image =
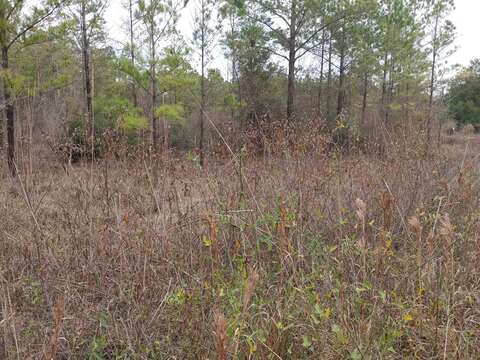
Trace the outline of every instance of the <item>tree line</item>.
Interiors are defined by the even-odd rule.
[[[323,122],[328,130],[347,124],[362,130],[373,116],[387,125],[421,111],[425,138],[430,139],[436,96],[456,29],[447,18],[455,5],[450,0],[123,0],[124,14],[123,43],[116,43],[106,29],[105,11],[109,5],[108,0],[46,0],[42,1],[2,0],[0,4],[0,45],[2,52],[2,88],[4,119],[1,126],[7,162],[13,176],[17,171],[16,140],[48,128],[61,129],[78,143],[93,147],[99,134],[107,128],[124,134],[132,141],[148,141],[155,154],[170,146],[190,146],[199,148],[199,163],[203,165],[208,121],[213,118],[217,121],[229,121],[240,126],[255,126],[262,120],[281,119],[287,126],[310,118]],[[213,68],[212,59],[224,55],[228,74]],[[181,16],[192,16],[190,29],[178,29]],[[39,111],[27,116],[31,106],[44,109],[42,116]]]

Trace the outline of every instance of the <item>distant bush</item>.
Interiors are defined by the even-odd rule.
[[[470,67],[469,67],[458,74],[452,82],[449,94],[449,110],[453,117],[459,122],[465,124],[480,124],[480,59],[472,61]]]
[[[95,124],[94,126],[97,145],[101,147],[105,133],[115,133],[119,136],[124,136],[130,144],[136,143],[137,139],[138,130],[148,129],[148,120],[140,114],[140,110],[133,107],[133,106],[127,99],[113,97],[113,98],[100,97],[95,100]],[[86,131],[84,118],[80,116],[71,121],[69,125],[67,134],[68,142],[72,144],[81,146],[86,144],[85,137]]]

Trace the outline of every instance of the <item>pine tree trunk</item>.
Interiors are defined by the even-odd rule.
[[[345,76],[345,43],[344,39],[345,35],[343,33],[342,38],[342,42],[340,52],[339,76],[338,98],[337,101],[337,111],[336,113],[337,117],[342,115],[344,106],[345,92],[344,86]]]
[[[11,174],[14,178],[18,172],[16,170],[15,159],[15,110],[12,98],[10,86],[4,77],[3,86],[5,109],[6,126],[7,138],[7,163]],[[6,73],[9,69],[9,59],[8,48],[4,46],[2,49],[2,70]]]
[[[133,67],[134,65],[135,67],[135,53],[134,36],[133,19],[134,21],[133,15],[134,17],[133,10],[133,0],[129,0],[129,17],[130,25],[129,23],[130,29],[129,28],[130,34],[130,59]],[[134,107],[138,107],[138,100],[136,86],[134,81],[132,81],[131,91],[132,93],[132,98]]]
[[[289,56],[288,75],[287,103],[287,122],[291,122],[293,119],[295,111],[294,107],[295,87],[295,51],[293,50],[293,46],[290,46]]]
[[[85,113],[86,128],[85,126],[86,134],[86,143],[91,144],[93,149],[94,138],[93,119],[93,105],[92,84],[90,64],[90,55],[89,42],[87,32],[88,31],[86,21],[86,7],[85,2],[82,2],[81,9],[81,20],[82,42],[82,58],[83,62],[84,82],[86,114]]]
[[[200,152],[200,166],[203,167],[204,165],[204,129],[205,107],[206,100],[205,85],[205,53],[206,41],[205,36],[204,9],[202,9],[201,39],[201,93],[200,116],[200,140],[199,144]]]
[[[330,34],[329,45],[328,67],[327,84],[327,97],[326,101],[327,115],[327,120],[329,124],[329,128],[330,126],[332,129],[331,108],[331,93],[332,71],[332,34]]]
[[[362,128],[365,124],[366,116],[367,103],[368,95],[368,74],[366,71],[364,75],[363,87],[362,106],[362,110],[360,126],[360,130],[362,130]]]
[[[287,100],[287,122],[289,123],[293,120],[295,113],[294,98],[295,100],[295,78],[296,46],[296,1],[294,0],[292,2],[291,15],[289,43],[288,70],[288,77]]]
[[[388,122],[391,114],[391,104],[393,104],[394,96],[394,83],[395,65],[395,61],[393,57],[393,55],[390,60],[390,65],[388,85],[387,94],[386,93],[387,102],[388,106],[386,107],[385,116],[385,121]]]
[[[433,100],[435,84],[435,76],[437,55],[437,43],[438,31],[439,15],[437,15],[435,19],[435,24],[433,38],[432,62],[431,71],[429,101],[427,118],[426,129],[426,147],[428,147],[430,143],[431,137],[431,124],[432,120]]]
[[[336,113],[338,121],[341,122],[344,109],[345,97],[345,64],[346,60],[345,37],[345,31],[342,27],[342,35],[340,47],[339,78],[338,90],[337,107]],[[343,149],[348,146],[348,134],[346,130],[343,126],[337,126],[333,134],[333,140],[336,145]]]
[[[154,192],[156,192],[159,182],[157,158],[159,151],[160,146],[159,129],[159,124],[158,117],[156,113],[156,107],[158,100],[157,86],[156,69],[156,53],[155,30],[153,20],[150,25],[150,29],[149,34],[151,62],[150,64],[151,98],[151,118],[152,140],[152,145],[154,158],[153,165],[152,173]],[[165,132],[165,142],[167,139],[167,135]],[[165,143],[165,147],[169,146]]]
[[[388,52],[385,52],[384,56],[384,60],[383,75],[382,82],[381,103],[381,109],[380,113],[384,113],[383,114],[386,120],[387,116],[387,112],[386,97],[387,84],[388,64]]]
[[[323,86],[324,66],[325,45],[325,30],[323,30],[322,39],[321,54],[320,75],[318,92],[317,109],[317,114],[320,115],[322,106],[321,106],[323,91]]]
[[[238,61],[238,57],[237,50],[234,44],[231,48],[232,52],[231,54],[232,58],[232,83],[236,84],[237,96],[238,101],[241,105],[242,101],[242,88],[239,73],[237,67]],[[235,15],[230,14],[230,30],[231,34],[234,34],[236,29],[235,20]],[[244,119],[243,115],[240,119],[240,126],[243,127],[244,125]],[[232,118],[234,117],[234,113],[232,109]]]

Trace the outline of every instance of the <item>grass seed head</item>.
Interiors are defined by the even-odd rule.
[[[214,323],[215,331],[214,335],[215,339],[215,344],[217,356],[218,360],[226,360],[228,351],[227,340],[227,326],[225,317],[222,311],[216,310],[214,314]]]

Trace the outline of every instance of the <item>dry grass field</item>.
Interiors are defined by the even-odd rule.
[[[35,165],[35,172],[21,171],[17,179],[0,179],[0,359],[458,359],[480,359],[480,215],[479,204],[480,138],[457,135],[449,137],[426,158],[414,150],[387,149],[381,156],[357,153],[348,155],[309,151],[264,156],[242,155],[241,169],[235,159],[209,160],[203,170],[183,155],[173,155],[159,159],[160,187],[152,187],[149,162],[141,159],[106,160],[71,166],[66,173],[59,164]]]

